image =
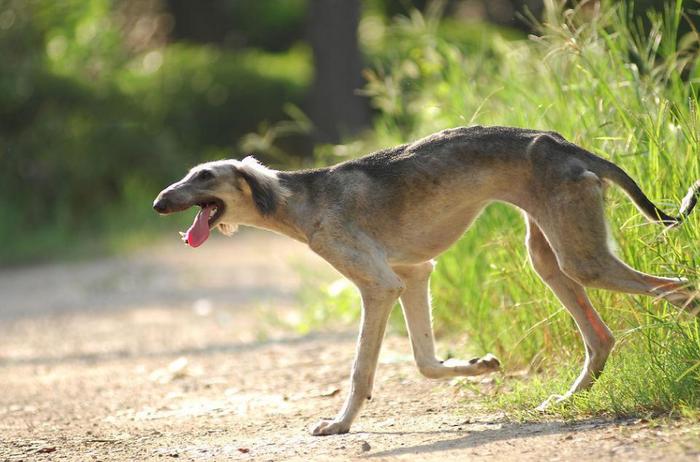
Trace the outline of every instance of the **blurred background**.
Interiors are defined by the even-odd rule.
[[[361,70],[380,66],[394,46],[384,30],[394,16],[426,8],[426,1],[382,0],[210,0],[193,2],[184,0],[0,0],[0,241],[0,265],[92,252],[141,242],[158,221],[148,208],[153,196],[194,164],[211,159],[234,158],[253,153],[274,166],[284,168],[314,165],[314,148],[323,143],[340,143],[371,129],[374,112],[368,97],[359,91],[367,84]],[[445,18],[439,29],[465,47],[478,47],[491,27],[515,27],[504,34],[519,38],[528,28],[526,21],[516,19],[515,11],[542,12],[541,1],[491,1],[467,0],[438,4]]]
[[[439,18],[432,32],[462,51],[487,57],[494,40],[518,40],[536,32],[545,7],[543,0],[454,0],[430,3],[424,0],[123,0],[0,0],[0,241],[0,265],[107,250],[140,243],[158,223],[172,227],[172,221],[158,220],[148,209],[153,196],[192,165],[202,161],[253,154],[276,168],[292,168],[336,161],[329,146],[370,137],[376,115],[392,110],[372,86],[410,46],[392,24],[399,16],[409,21],[412,10],[427,13],[422,19]],[[664,1],[635,2],[642,21],[649,6],[663,7]],[[429,63],[431,56],[407,55],[415,61],[404,73],[420,72],[418,58]],[[399,143],[412,134],[407,120],[399,121]],[[421,87],[420,78],[400,83],[405,87]],[[599,7],[598,2],[587,2],[590,11]],[[364,154],[355,148],[344,155]]]

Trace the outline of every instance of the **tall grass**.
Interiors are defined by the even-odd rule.
[[[565,10],[550,3],[539,36],[513,41],[493,33],[468,50],[442,37],[438,13],[416,14],[398,20],[378,34],[391,49],[375,62],[365,90],[381,113],[375,125],[376,144],[391,145],[455,125],[494,124],[554,130],[587,149],[622,166],[654,201],[673,214],[689,184],[700,176],[696,85],[698,81],[697,34],[677,37],[682,16],[681,3],[670,3],[663,12],[650,13],[645,27],[631,15],[629,5],[604,1],[599,12],[581,8]],[[524,243],[524,224],[518,210],[494,203],[452,249],[439,258],[432,284],[435,328],[440,333],[468,332],[472,349],[499,354],[508,370],[545,371],[525,383],[506,379],[503,384],[509,392],[499,394],[498,401],[505,409],[530,409],[550,393],[563,393],[574,379],[583,360],[583,347],[572,319],[528,265]],[[700,409],[700,327],[698,321],[687,317],[665,302],[637,296],[591,290],[590,296],[619,341],[604,374],[591,391],[554,410],[563,414],[666,412]],[[666,233],[659,225],[648,224],[620,191],[610,187],[606,208],[620,257],[634,267],[656,275],[681,275],[697,282],[700,278],[700,213],[696,213],[683,226]],[[335,297],[341,304],[350,302],[347,296]]]

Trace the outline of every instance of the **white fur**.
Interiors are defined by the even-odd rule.
[[[281,202],[285,202],[291,192],[281,185],[278,178],[277,171],[269,168],[263,165],[256,159],[252,156],[246,156],[242,161],[233,160],[234,165],[239,169],[255,177],[260,184],[269,186],[275,191],[277,196]]]

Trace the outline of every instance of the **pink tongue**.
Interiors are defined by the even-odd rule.
[[[201,209],[195,218],[192,225],[185,234],[183,239],[185,243],[192,247],[198,247],[206,241],[210,234],[209,219],[214,208],[214,205],[209,205],[202,209]]]

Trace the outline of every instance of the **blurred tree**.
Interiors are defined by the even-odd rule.
[[[119,0],[114,5],[113,10],[110,14],[110,19],[121,33],[123,47],[133,56],[137,54],[166,46],[170,40],[174,24],[174,17],[167,11],[163,0]]]
[[[207,43],[232,48],[254,47],[272,51],[282,51],[288,49],[297,42],[303,40],[307,4],[307,0],[200,0],[196,1],[186,0],[166,0],[167,8],[176,21],[172,36],[175,41],[182,40],[199,43]]]
[[[503,26],[519,29],[528,32],[533,32],[531,23],[525,18],[532,16],[539,18],[544,8],[544,0],[364,0],[365,7],[375,13],[388,19],[398,15],[405,15],[410,13],[411,9],[417,9],[424,12],[429,4],[437,1],[443,3],[446,16],[453,16],[464,21],[486,21]]]
[[[342,137],[351,135],[368,126],[370,121],[368,100],[358,94],[358,90],[363,86],[361,57],[359,49],[357,32],[360,16],[360,0],[311,0],[310,4],[308,28],[309,40],[313,50],[315,73],[314,82],[308,100],[308,111],[315,126],[317,140],[324,142],[339,142]]]
[[[167,0],[167,6],[175,20],[175,26],[173,32],[174,40],[181,39],[202,43],[224,43],[231,28],[231,19],[228,13],[228,2],[216,0],[201,0],[194,2],[187,0]]]

